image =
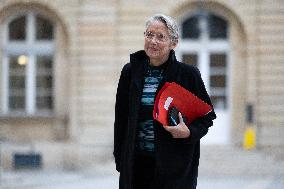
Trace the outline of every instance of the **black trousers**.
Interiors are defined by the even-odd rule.
[[[154,157],[145,155],[140,155],[140,154],[135,156],[134,167],[134,175],[133,189],[154,189],[156,180],[155,177],[155,172],[156,168],[155,159]]]

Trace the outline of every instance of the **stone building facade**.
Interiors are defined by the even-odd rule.
[[[284,0],[177,0],[173,1],[108,0],[0,0],[0,58],[1,62],[0,73],[0,122],[1,162],[3,169],[12,169],[21,164],[21,160],[16,158],[29,154],[41,155],[40,166],[45,169],[71,169],[88,167],[112,157],[114,106],[117,83],[121,68],[129,59],[129,54],[143,48],[145,21],[151,15],[158,13],[170,15],[179,22],[181,39],[176,51],[178,58],[187,63],[195,64],[200,69],[207,88],[215,104],[218,118],[207,136],[201,141],[205,144],[241,146],[245,129],[251,127],[255,129],[257,138],[256,145],[261,149],[268,149],[282,154],[284,140],[281,136],[284,130]]]

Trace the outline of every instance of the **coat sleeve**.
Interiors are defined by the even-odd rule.
[[[201,139],[201,138],[207,134],[209,127],[213,126],[213,121],[216,117],[216,115],[213,108],[211,112],[204,116],[197,119],[188,125],[189,129],[191,133],[189,138],[185,139],[185,142],[190,144],[195,143]],[[200,98],[207,103],[213,107],[209,96],[207,92],[203,81],[201,77],[201,75],[198,69],[194,67],[192,70],[193,72],[190,74],[193,76],[191,80],[191,85],[195,85],[192,88],[194,93]]]
[[[128,63],[123,67],[118,84],[116,96],[115,111],[114,132],[114,149],[113,153],[115,160],[116,166],[116,170],[120,172],[121,153],[124,140],[124,136],[126,135],[126,129],[128,121],[128,104],[129,94],[130,74],[130,64]]]

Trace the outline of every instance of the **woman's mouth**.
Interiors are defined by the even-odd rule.
[[[152,51],[158,51],[158,49],[153,47],[149,47],[149,50]]]

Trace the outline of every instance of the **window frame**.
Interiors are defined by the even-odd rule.
[[[54,22],[46,16],[37,12],[33,11],[26,11],[21,13],[14,15],[7,19],[4,24],[3,33],[4,35],[2,57],[2,81],[1,85],[2,91],[1,107],[0,111],[2,115],[17,116],[49,116],[53,114],[55,110],[54,109],[55,97],[54,92],[55,88],[53,79],[53,84],[51,89],[53,101],[53,108],[46,111],[38,111],[36,107],[36,56],[53,56],[53,66],[55,63],[55,36],[56,26]],[[17,56],[23,54],[28,56],[28,63],[25,72],[26,83],[25,92],[25,99],[26,103],[25,107],[25,111],[9,111],[9,73],[8,62],[10,56]],[[15,19],[16,19],[22,16],[26,16],[26,37],[24,41],[9,41],[9,24]],[[36,18],[38,15],[45,18],[52,24],[53,28],[53,36],[54,36],[52,40],[40,40],[36,39]],[[54,79],[54,67],[51,74]]]

